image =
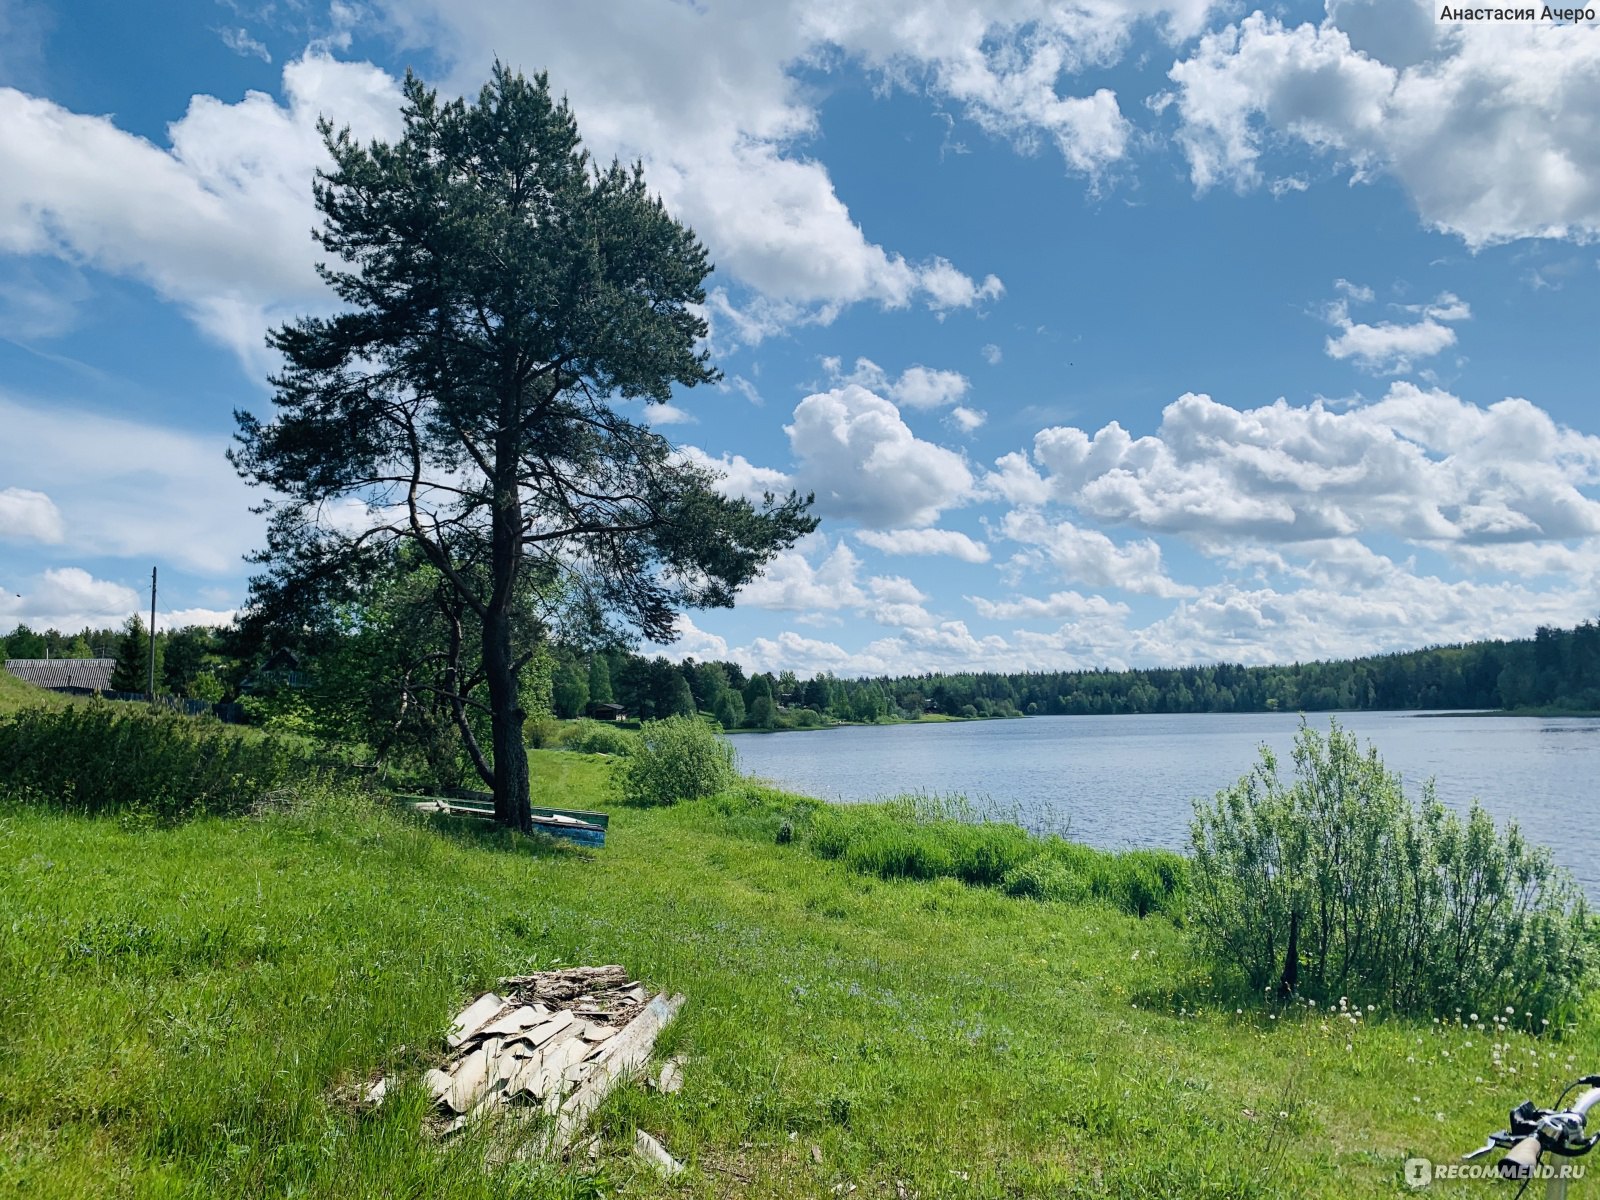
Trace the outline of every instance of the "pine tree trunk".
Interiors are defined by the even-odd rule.
[[[522,515],[518,478],[519,456],[516,438],[514,393],[502,402],[501,433],[497,439],[495,456],[496,478],[491,523],[491,567],[493,590],[483,624],[484,660],[490,697],[496,821],[526,832],[532,832],[528,760],[523,735],[525,713],[520,704],[517,656],[513,645],[511,615],[522,551]]]
[[[520,704],[509,615],[503,612],[492,611],[484,623],[484,663],[488,679],[491,713],[495,810],[496,820],[501,824],[531,832],[531,818],[528,759],[523,736],[525,713]]]

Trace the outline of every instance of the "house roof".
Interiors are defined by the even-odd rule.
[[[7,659],[4,668],[11,674],[29,683],[48,689],[69,688],[91,690],[110,690],[110,680],[117,661],[112,658],[68,659]]]

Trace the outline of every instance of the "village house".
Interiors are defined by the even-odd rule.
[[[60,658],[56,659],[9,659],[4,662],[6,671],[19,679],[38,687],[65,694],[88,695],[111,690],[111,677],[117,661],[113,658]]]

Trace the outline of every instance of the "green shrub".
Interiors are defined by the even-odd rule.
[[[569,749],[586,753],[596,753],[623,756],[631,753],[636,743],[635,735],[614,725],[592,720],[583,720],[575,723],[567,729],[562,742]]]
[[[1037,842],[1026,831],[1015,825],[1005,823],[963,824],[953,822],[939,827],[952,860],[954,876],[966,883],[981,886],[997,886],[1011,869],[1037,852]]]
[[[0,720],[0,790],[17,800],[89,814],[139,808],[165,820],[200,813],[238,813],[259,805],[271,793],[309,774],[303,752],[283,740],[258,733],[246,734],[210,719],[192,718],[131,703],[94,702],[60,709],[29,708]]]
[[[567,734],[566,727],[559,721],[547,716],[534,718],[530,717],[524,724],[524,739],[529,747],[535,749],[553,749],[562,744]]]
[[[1238,969],[1251,989],[1273,989],[1285,980],[1291,925],[1296,928],[1296,991],[1321,1003],[1345,995],[1407,1012],[1495,1011],[1507,1004],[1544,1019],[1576,1004],[1599,959],[1596,933],[1578,888],[1543,848],[1529,847],[1513,823],[1501,831],[1476,803],[1465,819],[1443,808],[1428,787],[1417,805],[1405,799],[1399,778],[1385,769],[1374,748],[1361,754],[1355,737],[1333,723],[1326,739],[1303,723],[1294,748],[1295,782],[1286,786],[1269,750],[1255,770],[1209,803],[1198,801],[1192,829],[1191,914],[1201,945],[1220,966]]]
[[[709,797],[732,786],[738,780],[733,747],[701,719],[680,716],[645,723],[619,777],[623,801],[643,805],[661,805]]]

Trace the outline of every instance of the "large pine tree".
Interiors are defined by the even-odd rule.
[[[519,676],[545,631],[518,636],[517,608],[530,589],[581,603],[589,621],[627,626],[668,641],[681,606],[726,606],[772,555],[815,526],[805,497],[767,498],[760,507],[719,494],[714,475],[686,461],[663,437],[626,416],[617,400],[668,400],[674,390],[717,378],[703,348],[705,249],[646,189],[641,169],[590,163],[567,105],[554,101],[544,75],[529,79],[499,66],[475,102],[447,102],[409,77],[400,140],[364,146],[324,125],[333,168],[319,175],[314,197],[325,222],[316,237],[332,264],[321,272],[346,309],[333,318],[307,317],[276,330],[270,342],[284,357],[270,422],[241,413],[235,463],[248,480],[274,490],[264,573],[253,582],[257,612],[286,614],[322,600],[399,541],[413,543],[450,588],[478,645],[492,731],[491,764],[482,765],[502,821],[528,828],[530,815]],[[337,508],[338,527],[321,518]]]

